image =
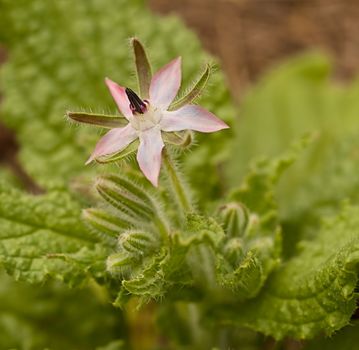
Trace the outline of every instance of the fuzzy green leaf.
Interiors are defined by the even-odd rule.
[[[300,244],[296,255],[282,265],[271,277],[268,283],[257,297],[235,308],[227,309],[225,318],[279,339],[286,337],[293,337],[299,339],[307,339],[323,331],[327,334],[331,334],[349,323],[352,314],[356,308],[356,295],[354,291],[358,281],[359,261],[359,238],[357,230],[359,222],[359,207],[346,206],[338,216],[325,221],[314,239]]]
[[[56,190],[41,196],[35,196],[27,195],[15,190],[1,190],[0,195],[0,259],[7,271],[17,279],[33,282],[40,282],[49,277],[66,281],[70,284],[76,284],[90,276],[92,271],[99,278],[103,277],[105,270],[106,249],[100,245],[95,237],[88,233],[80,219],[81,208],[70,196],[61,190]]]
[[[296,159],[300,153],[310,140],[310,136],[305,136],[298,142],[292,145],[291,149],[281,156],[273,160],[262,160],[255,163],[239,188],[232,191],[228,198],[230,206],[245,206],[246,218],[241,219],[247,222],[244,229],[234,237],[228,234],[228,223],[222,213],[223,224],[228,236],[223,251],[224,256],[218,267],[220,275],[220,283],[225,287],[234,291],[237,298],[252,298],[260,291],[268,276],[279,263],[281,256],[281,229],[278,217],[278,211],[275,196],[275,187],[281,175]]]

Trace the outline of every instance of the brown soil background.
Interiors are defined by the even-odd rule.
[[[279,62],[287,56],[311,49],[320,49],[327,52],[333,57],[336,64],[336,76],[341,79],[348,79],[359,69],[359,0],[353,0],[149,0],[150,6],[154,11],[162,14],[173,13],[177,14],[197,33],[206,49],[219,58],[231,86],[237,97],[241,95],[241,91],[247,88],[248,84],[257,79],[270,66]]]
[[[238,100],[249,85],[271,66],[281,61],[286,57],[310,49],[320,49],[329,53],[333,58],[336,65],[335,76],[339,79],[350,79],[358,71],[359,63],[359,0],[148,0],[149,6],[156,14],[175,14],[181,17],[189,27],[197,33],[205,48],[220,59],[234,98]],[[16,161],[16,154],[17,148],[13,136],[0,123],[0,163],[6,163],[30,189],[29,180],[23,172]],[[0,64],[5,58],[5,53],[0,50]]]

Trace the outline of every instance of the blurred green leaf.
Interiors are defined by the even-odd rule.
[[[303,350],[316,350],[320,349],[331,350],[352,350],[356,348],[359,343],[359,326],[358,321],[354,321],[352,324],[342,329],[338,332],[332,336],[327,338],[321,337],[313,340],[309,342],[304,346]]]
[[[124,323],[121,315],[118,310],[114,310],[107,303],[106,296],[99,287],[94,285],[90,288],[71,290],[57,284],[48,284],[34,287],[23,283],[15,282],[1,272],[0,279],[0,303],[1,307],[0,322],[0,349],[18,349],[35,350],[49,348],[56,350],[67,349],[71,350],[90,349],[104,344],[117,337],[125,337]]]
[[[341,192],[338,187],[327,186],[327,182],[334,176],[337,186],[341,180],[342,187],[348,182],[348,176],[339,179],[338,173],[328,172],[328,162],[333,163],[335,158],[339,167],[342,162],[357,164],[353,146],[353,152],[346,155],[339,153],[345,138],[356,138],[359,131],[358,115],[359,105],[358,99],[359,85],[356,81],[347,86],[341,86],[330,79],[331,65],[326,57],[318,54],[308,54],[290,60],[268,74],[244,97],[241,106],[241,116],[236,126],[236,138],[232,153],[232,159],[236,159],[229,164],[229,172],[232,183],[238,183],[251,159],[256,156],[273,156],[285,150],[292,141],[306,132],[316,132],[317,140],[311,146],[304,157],[291,168],[281,182],[278,194],[281,216],[286,219],[296,215],[298,210],[308,209],[312,207],[314,200],[321,201],[325,190],[331,192],[325,197],[342,198],[357,193],[357,185],[353,188],[348,184],[345,193]],[[306,189],[310,181],[311,187]],[[327,181],[322,181],[324,175]],[[313,188],[314,180],[317,186]],[[350,160],[345,159],[349,154]]]

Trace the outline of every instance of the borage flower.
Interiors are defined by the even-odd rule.
[[[208,111],[197,105],[189,104],[197,97],[209,76],[209,66],[195,86],[185,97],[174,103],[175,110],[169,109],[177,94],[181,83],[181,58],[176,58],[161,69],[151,77],[148,61],[143,48],[139,41],[135,39],[132,42],[135,52],[136,64],[142,98],[137,95],[133,90],[121,86],[106,77],[105,81],[122,115],[127,119],[128,123],[125,127],[115,127],[104,135],[97,144],[86,164],[105,156],[122,151],[138,138],[139,144],[137,155],[137,160],[140,168],[146,177],[153,185],[157,187],[164,144],[161,133],[177,132],[187,130],[197,131],[206,133],[218,131],[229,127],[224,122]],[[93,123],[107,127],[116,125],[114,117],[111,124],[107,121],[112,119],[100,115],[97,124],[91,121],[97,116],[82,113],[68,112],[69,117],[81,122]]]

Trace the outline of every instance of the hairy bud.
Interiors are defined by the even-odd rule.
[[[100,209],[91,208],[83,210],[82,214],[85,221],[88,226],[96,233],[102,238],[109,238],[112,240],[118,237],[120,233],[128,229],[132,226],[132,223],[119,215],[117,216],[111,214],[106,211]]]
[[[107,258],[106,265],[107,271],[112,272],[124,272],[130,269],[132,266],[134,262],[133,257],[128,255],[127,253],[122,251],[111,255]]]
[[[249,218],[249,212],[247,208],[242,204],[238,202],[232,202],[227,204],[220,208],[220,217],[221,215],[224,230],[229,237],[242,237],[245,233],[248,226]]]
[[[151,198],[141,187],[122,177],[111,175],[99,177],[96,187],[100,195],[110,204],[140,221],[147,220],[152,220],[157,214]]]
[[[244,254],[243,243],[241,239],[239,238],[231,238],[225,245],[223,249],[224,255],[229,263],[234,267],[236,267],[240,262],[243,258]]]
[[[155,250],[159,247],[160,242],[159,238],[155,234],[150,232],[131,231],[123,234],[119,237],[119,243],[123,250],[129,254],[138,257],[143,256]]]

